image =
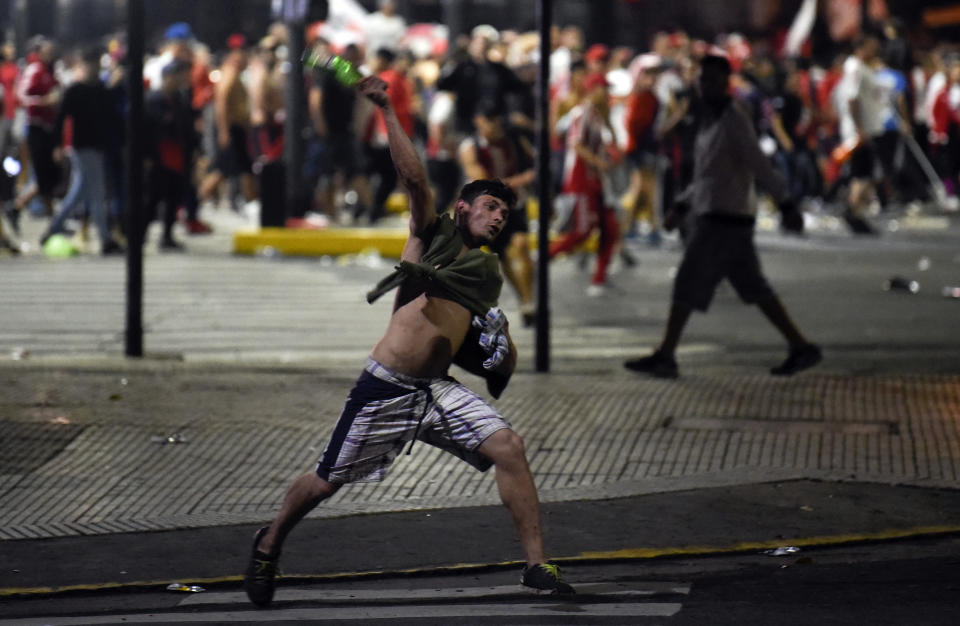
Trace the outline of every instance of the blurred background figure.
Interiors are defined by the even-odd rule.
[[[256,198],[256,187],[252,172],[252,161],[249,153],[250,107],[249,91],[243,81],[243,73],[247,69],[248,61],[244,36],[234,34],[228,40],[229,51],[226,55],[220,68],[220,78],[216,85],[214,100],[215,124],[217,144],[217,154],[211,170],[202,182],[199,193],[202,200],[213,199],[218,195],[221,183],[226,182],[229,206],[237,213],[241,212],[239,201],[241,196],[248,202]]]
[[[42,204],[44,215],[52,215],[52,205],[55,189],[59,182],[61,171],[54,159],[54,150],[58,141],[53,134],[53,125],[60,96],[59,83],[53,74],[53,63],[55,59],[55,46],[51,40],[40,36],[32,38],[28,45],[27,64],[19,83],[17,96],[26,113],[26,140],[28,145],[33,182],[16,198],[16,209],[21,210],[36,197]]]
[[[524,326],[531,326],[535,318],[535,305],[533,289],[534,273],[529,247],[529,228],[527,210],[530,187],[535,179],[535,150],[524,136],[507,126],[503,112],[489,102],[478,109],[474,122],[476,129],[474,134],[464,139],[459,149],[459,160],[466,180],[499,179],[512,189],[517,195],[517,201],[511,211],[506,224],[497,238],[490,245],[491,250],[499,256],[503,273],[517,294]]]
[[[604,189],[604,175],[613,165],[613,158],[619,156],[607,115],[608,87],[604,73],[595,73],[585,77],[583,101],[557,122],[559,126],[566,129],[566,150],[563,175],[563,191],[574,201],[570,230],[550,244],[549,253],[551,259],[560,254],[572,251],[582,244],[595,229],[601,232],[595,270],[586,295],[599,296],[605,294],[607,283],[607,269],[619,239],[619,228],[614,211],[606,203]]]
[[[173,60],[163,69],[161,89],[149,93],[145,101],[144,130],[147,159],[147,193],[143,237],[145,242],[150,222],[162,217],[162,232],[158,247],[163,251],[183,251],[183,245],[175,239],[173,229],[176,219],[176,212],[185,197],[187,187],[190,183],[189,156],[197,146],[197,138],[192,107],[184,95],[190,79],[190,65],[180,60]]]
[[[285,42],[278,35],[267,35],[260,42],[250,65],[251,130],[254,149],[253,173],[258,183],[258,195],[260,199],[260,225],[264,227],[271,226],[284,226],[286,222],[286,170],[283,159],[284,147],[285,87],[285,75],[282,71],[278,51]]]
[[[6,42],[0,48],[0,89],[2,93],[3,114],[0,118],[0,248],[15,254],[19,252],[19,248],[14,241],[4,233],[4,221],[6,221],[14,236],[19,236],[19,221],[20,213],[14,204],[17,188],[17,180],[21,173],[23,157],[21,150],[21,134],[16,127],[16,118],[19,105],[16,92],[16,87],[20,74],[20,68],[16,61],[16,50],[12,43]]]
[[[355,212],[361,214],[367,212],[372,201],[365,176],[365,158],[357,128],[369,118],[360,118],[355,90],[340,83],[331,72],[313,74],[313,80],[308,91],[308,105],[311,122],[318,141],[320,172],[317,194],[320,210],[333,223],[350,220]],[[348,44],[339,55],[358,68],[362,62],[362,53],[358,45]],[[329,43],[321,39],[314,46],[324,54],[330,53]],[[345,204],[353,206],[353,212],[341,212]],[[366,108],[369,115],[373,109]]]
[[[378,51],[382,49],[388,50],[396,54],[401,50],[401,42],[407,31],[407,24],[403,17],[397,14],[396,0],[377,0],[378,10],[370,13],[364,22],[365,36],[366,34],[365,46],[368,53],[368,61],[372,63]]]
[[[390,154],[387,139],[387,129],[380,109],[372,109],[365,124],[364,137],[367,159],[367,173],[377,180],[372,203],[365,216],[361,210],[354,214],[355,221],[365,217],[368,224],[375,224],[387,214],[386,204],[397,185],[397,173]],[[413,86],[406,73],[408,65],[406,59],[386,48],[381,48],[375,52],[373,63],[370,67],[371,73],[377,76],[387,83],[387,95],[402,127],[408,136],[413,138],[414,132],[413,109],[414,105]]]
[[[106,175],[107,152],[116,142],[111,138],[117,126],[113,116],[114,110],[109,92],[99,76],[101,49],[92,47],[82,54],[76,70],[74,82],[64,91],[54,124],[53,137],[63,137],[65,122],[70,121],[70,145],[62,152],[57,148],[58,158],[65,153],[71,164],[69,189],[55,216],[41,238],[41,247],[52,235],[63,232],[66,219],[84,209],[92,216],[100,238],[100,251],[103,256],[122,253],[123,249],[112,237],[108,216],[108,197]]]

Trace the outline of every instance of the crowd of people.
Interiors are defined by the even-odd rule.
[[[960,129],[960,56],[954,45],[911,51],[895,19],[845,45],[838,44],[828,63],[780,53],[774,41],[727,34],[707,43],[678,30],[657,33],[647,48],[588,44],[578,26],[554,27],[549,62],[550,153],[556,194],[553,226],[561,233],[548,250],[550,257],[577,249],[596,230],[600,236],[590,294],[603,294],[608,265],[617,252],[631,262],[624,238],[643,237],[654,246],[673,227],[686,236],[685,200],[692,175],[700,102],[695,83],[700,61],[707,54],[725,56],[731,63],[730,91],[751,119],[761,149],[787,180],[791,201],[805,209],[834,211],[856,234],[876,234],[871,218],[888,206],[935,201],[947,208],[957,207]],[[330,72],[304,71],[307,117],[303,196],[288,215],[283,133],[287,72],[302,66],[289,57],[287,27],[274,23],[257,39],[235,34],[212,52],[184,22],[171,25],[144,65],[146,164],[145,222],[160,221],[162,250],[182,250],[178,232],[201,236],[212,228],[200,218],[200,207],[225,205],[238,212],[258,199],[261,225],[299,228],[378,223],[388,214],[397,182],[380,113]],[[535,88],[539,50],[538,34],[479,26],[451,40],[406,24],[391,0],[384,0],[352,40],[332,39],[320,24],[307,27],[307,47],[314,54],[339,56],[361,72],[383,78],[402,125],[426,159],[438,213],[447,210],[465,179],[499,177],[518,193],[518,206],[496,248],[528,321],[532,320],[533,274],[528,245],[528,206],[534,182]],[[5,164],[1,194],[8,233],[0,233],[2,244],[14,252],[20,215],[26,211],[51,220],[40,243],[78,223],[84,234],[92,220],[104,255],[120,252],[126,239],[124,181],[125,46],[121,36],[78,51],[59,51],[51,40],[37,36],[19,60],[11,45],[4,46],[0,74],[5,109],[0,144]]]

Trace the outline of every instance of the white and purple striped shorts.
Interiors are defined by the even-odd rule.
[[[317,475],[331,483],[368,482],[383,480],[388,468],[407,442],[416,439],[450,452],[481,471],[489,469],[493,462],[476,450],[495,431],[512,427],[501,415],[479,396],[451,377],[435,378],[415,378],[398,373],[368,357],[364,370],[351,391],[326,449],[317,466]]]

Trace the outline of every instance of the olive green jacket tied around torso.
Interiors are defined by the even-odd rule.
[[[421,289],[430,295],[448,299],[462,305],[474,315],[484,316],[490,308],[497,306],[502,284],[498,256],[474,248],[460,254],[463,247],[463,237],[450,216],[445,214],[439,217],[424,236],[427,248],[419,262],[401,261],[393,273],[384,278],[367,295],[367,302],[372,303],[384,294],[402,285],[412,287],[408,292],[418,293]],[[511,376],[483,369],[482,363],[487,357],[479,347],[479,330],[471,326],[460,349],[454,357],[454,363],[470,372],[485,377],[490,394],[499,398]]]
[[[462,236],[451,218],[445,214],[431,225],[432,233],[426,233],[427,249],[419,262],[401,261],[394,272],[379,282],[376,287],[367,294],[367,300],[370,304],[386,293],[409,280],[418,284],[429,294],[454,301],[470,310],[472,314],[482,316],[491,308],[497,305],[502,284],[498,256],[479,249],[470,249],[458,257],[463,246]]]

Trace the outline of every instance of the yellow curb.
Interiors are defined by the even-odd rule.
[[[348,228],[340,228],[317,230],[277,228],[263,228],[255,231],[236,231],[233,237],[233,253],[249,255],[259,254],[271,249],[284,255],[293,256],[313,256],[355,254],[374,248],[384,257],[399,258],[409,233],[406,229]]]
[[[809,547],[820,547],[883,541],[960,533],[960,525],[942,525],[938,526],[926,526],[903,529],[890,529],[873,533],[843,534],[750,542],[740,542],[725,546],[693,546],[658,548],[625,549],[612,551],[586,552],[574,557],[555,560],[572,562],[598,560],[633,559],[639,560],[675,556],[707,555],[756,551],[776,548],[784,546]]]
[[[240,255],[254,255],[274,252],[286,256],[335,256],[361,253],[374,249],[384,258],[399,258],[409,233],[406,229],[366,228],[333,228],[317,230],[268,227],[257,230],[246,230],[236,231],[233,236],[233,253]],[[596,252],[599,237],[595,233],[584,244],[581,249],[585,251]],[[538,242],[536,233],[529,233],[529,247],[537,250]]]
[[[935,525],[900,529],[891,529],[870,533],[843,534],[735,543],[724,546],[690,546],[625,549],[609,551],[590,551],[574,556],[551,558],[552,562],[562,564],[622,560],[646,560],[677,556],[701,556],[753,552],[785,546],[808,547],[822,547],[926,537],[960,533],[960,525]],[[374,570],[325,574],[283,574],[280,579],[292,582],[317,583],[380,577],[457,573],[522,566],[525,561],[514,560],[492,563],[464,563],[442,566],[389,570]],[[0,588],[0,598],[22,596],[51,595],[66,593],[164,588],[174,580],[160,581],[136,581],[70,585],[59,587],[22,587]],[[242,582],[242,575],[220,577],[180,579],[183,584],[210,585]]]

